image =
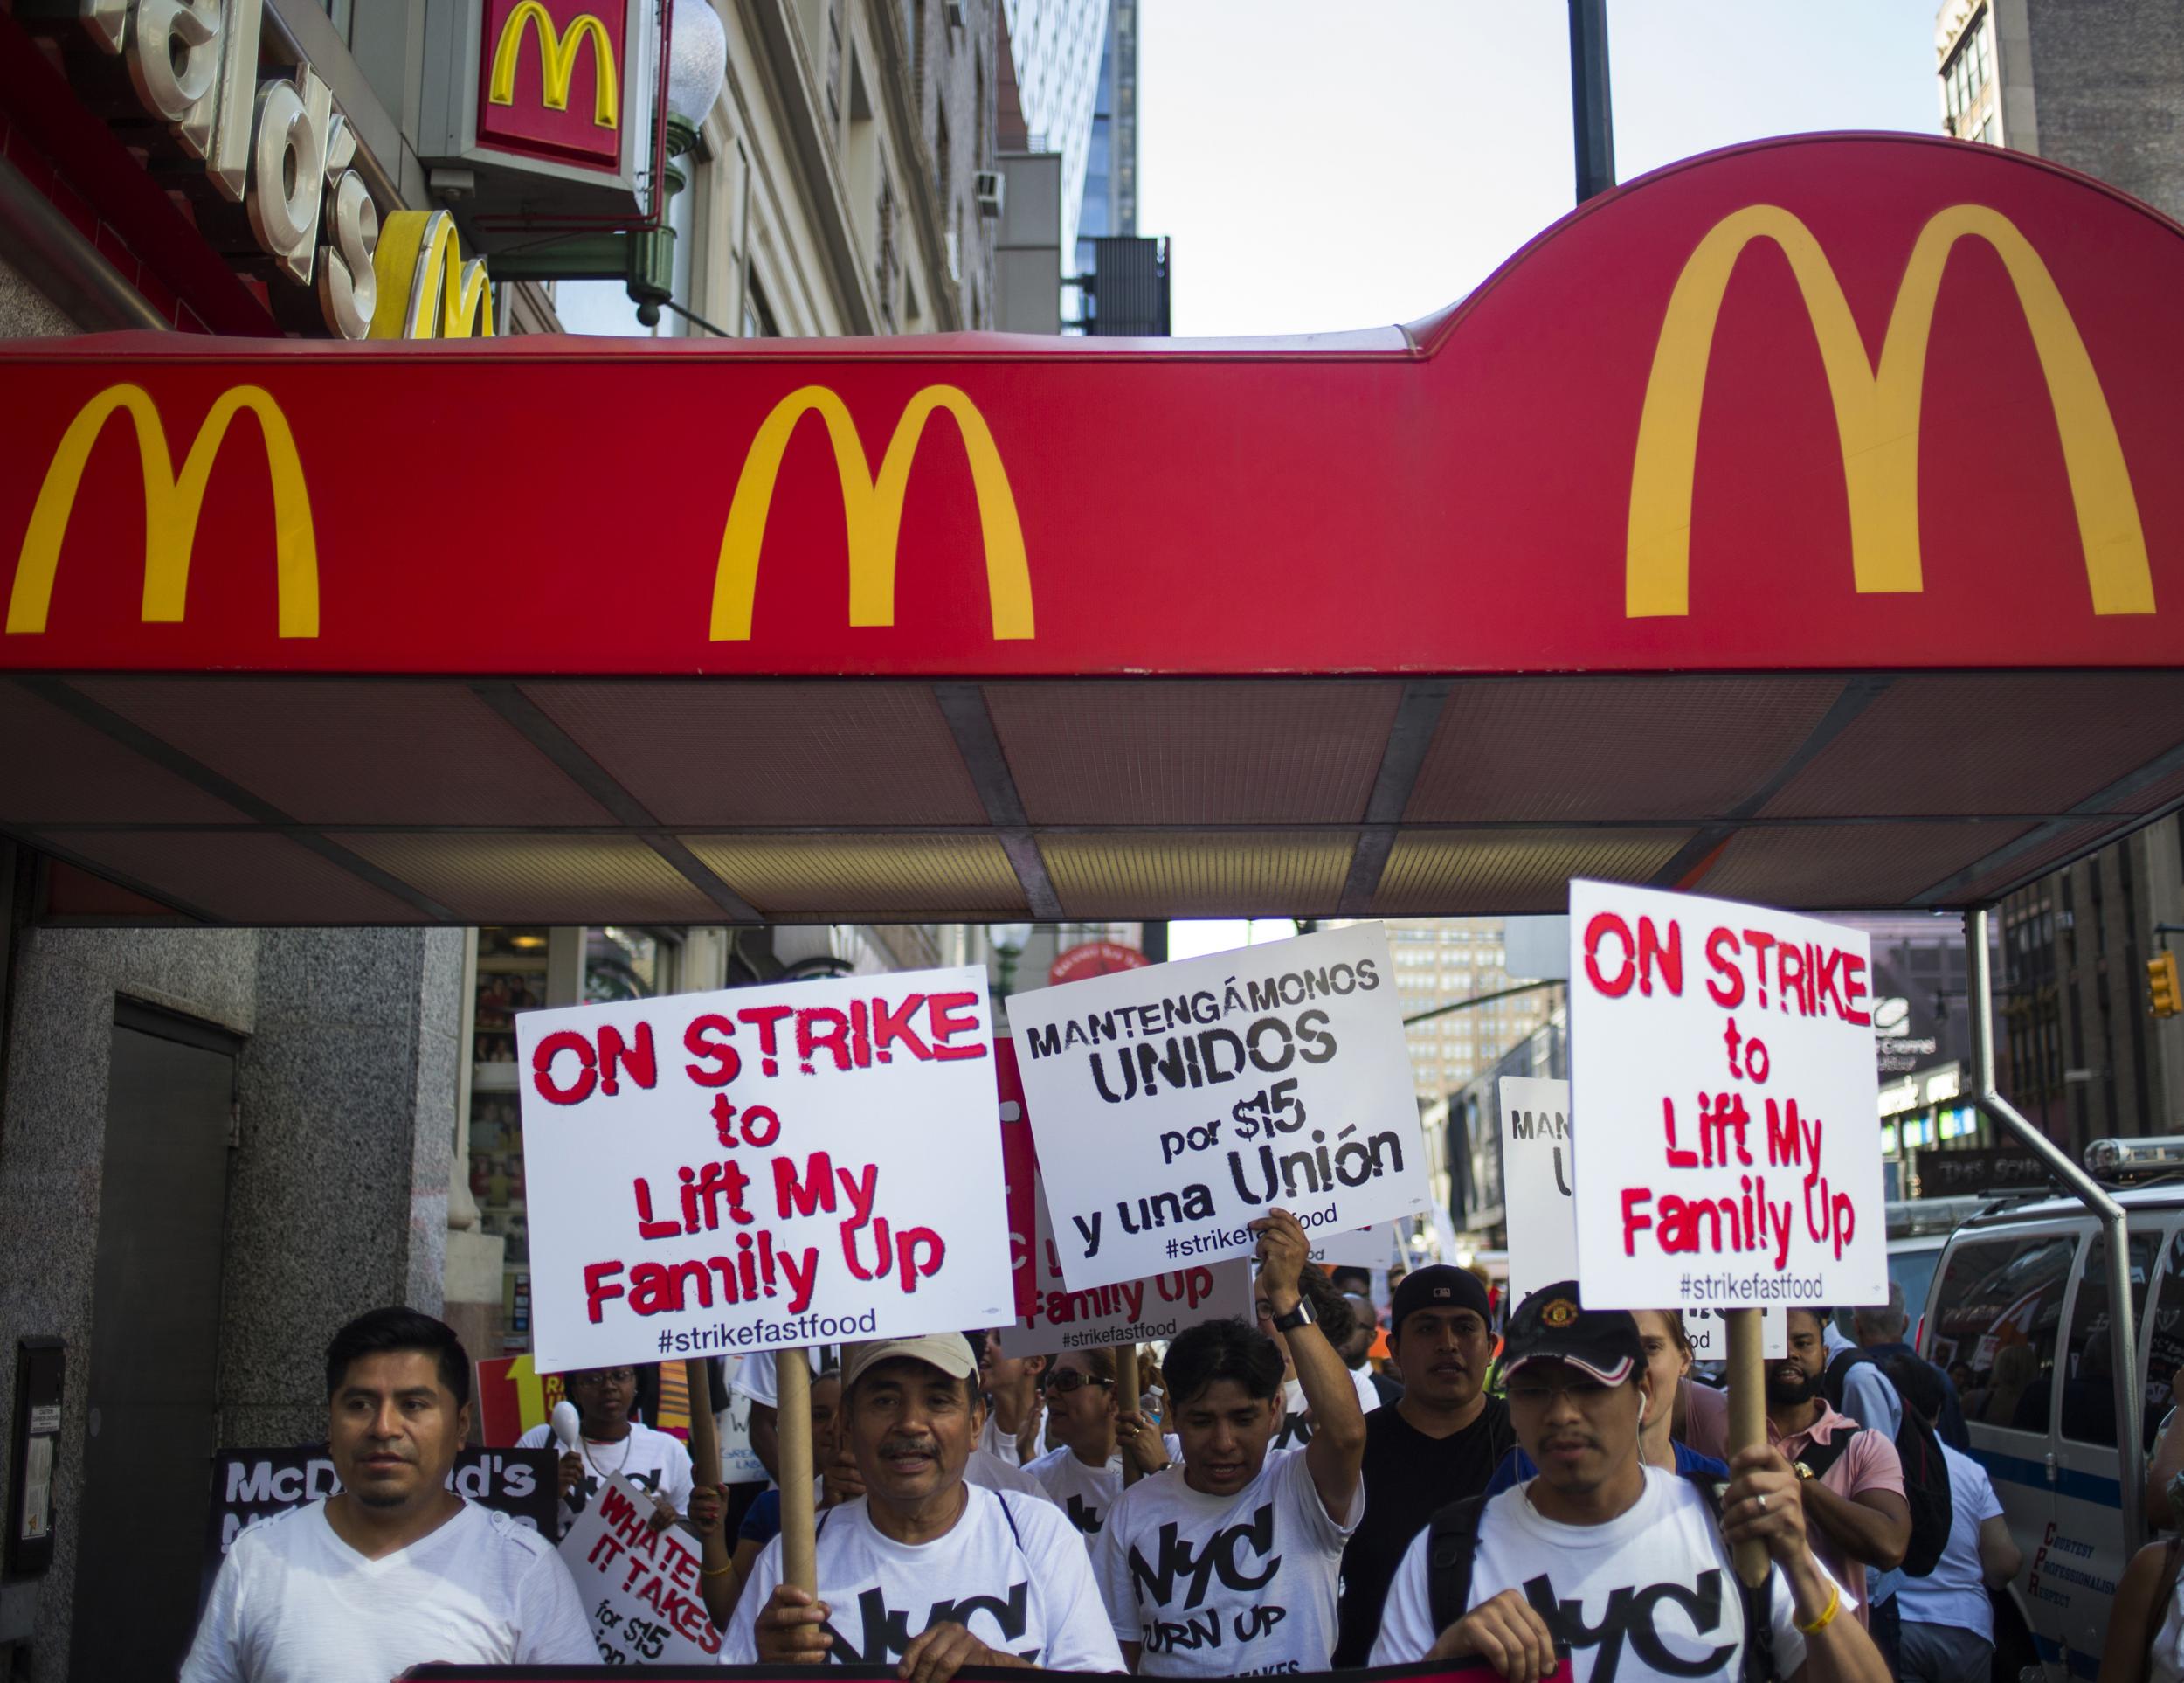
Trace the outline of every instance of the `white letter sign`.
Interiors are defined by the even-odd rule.
[[[1508,1233],[1509,1299],[1513,1306],[1540,1288],[1579,1278],[1569,1083],[1562,1081],[1506,1077],[1498,1082],[1506,1228]]]
[[[1129,971],[1013,996],[1009,1007],[1063,1276],[1076,1292],[1158,1275],[1186,1264],[1248,1255],[1256,1247],[1247,1224],[1278,1206],[1294,1212],[1313,1235],[1346,1231],[1425,1209],[1427,1199],[1421,1139],[1400,1010],[1382,927],[1358,925],[1223,954]]]
[[[969,968],[790,984],[524,1013],[516,1017],[538,1366],[545,1371],[1006,1325],[1013,1318],[995,1069],[985,971]]]
[[[1595,1307],[1809,1307],[1886,1301],[1887,1272],[1868,938],[1862,932],[1771,909],[1593,882],[1571,883],[1572,1099],[1584,1127],[1575,1189],[1579,1270],[1586,1303]]]

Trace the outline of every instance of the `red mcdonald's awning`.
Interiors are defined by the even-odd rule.
[[[238,923],[1404,913],[1552,910],[1572,874],[1683,884],[1794,906],[1956,905],[1987,899],[2184,802],[2184,230],[2100,185],[2015,153],[1912,136],[1842,136],[1756,144],[1666,170],[1594,201],[1538,239],[1460,307],[1413,328],[1297,341],[1140,343],[965,336],[854,341],[318,345],[127,336],[1,348],[0,564],[14,551],[0,661],[0,825],[38,847],[183,914]]]

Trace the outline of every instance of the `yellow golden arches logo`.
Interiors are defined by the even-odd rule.
[[[1987,207],[1965,204],[1939,211],[1919,232],[1897,291],[1876,371],[1836,276],[1817,240],[1795,215],[1766,204],[1731,213],[1707,233],[1685,265],[1671,294],[1646,390],[1632,474],[1627,542],[1626,616],[1680,616],[1688,613],[1690,537],[1699,417],[1716,322],[1733,267],[1745,246],[1759,238],[1773,240],[1787,259],[1817,337],[1835,415],[1848,493],[1855,588],[1861,592],[1918,592],[1923,588],[1918,508],[1918,451],[1926,352],[1942,272],[1957,240],[1975,236],[1996,251],[2012,282],[2045,377],[2072,495],[2093,608],[2100,615],[2155,612],[2149,563],[2132,488],[2103,389],[2066,305],[2037,253],[2008,219]]]
[[[496,43],[490,69],[488,102],[506,106],[514,105],[515,72],[525,37],[535,31],[540,45],[543,103],[549,110],[567,111],[577,55],[581,44],[589,37],[595,50],[594,122],[600,128],[613,129],[619,123],[619,78],[609,31],[600,17],[587,11],[571,19],[565,31],[559,29],[542,0],[521,0],[504,21]]]
[[[455,338],[493,336],[493,294],[485,260],[462,260],[458,230],[450,211],[397,211],[384,217],[373,259],[377,299],[367,336],[377,339]]]
[[[293,436],[280,406],[266,390],[251,384],[230,388],[212,405],[176,475],[158,409],[144,388],[124,383],[108,387],[84,404],[65,433],[41,485],[18,557],[4,627],[9,634],[44,633],[60,548],[89,454],[109,418],[125,411],[135,425],[143,481],[146,544],[141,617],[146,622],[180,622],[185,616],[188,576],[197,523],[211,469],[234,416],[247,409],[259,422],[273,492],[279,635],[308,639],[319,634],[319,578],[310,501]]]
[[[881,627],[894,624],[896,554],[909,471],[927,421],[936,411],[944,410],[955,419],[964,441],[979,511],[993,634],[996,640],[1029,639],[1034,635],[1033,609],[1026,549],[1013,493],[991,433],[976,405],[958,387],[928,385],[910,398],[898,421],[874,478],[848,408],[831,389],[813,384],[791,392],[770,411],[749,448],[723,530],[712,602],[710,636],[713,641],[749,640],[764,527],[782,461],[791,434],[805,414],[817,412],[824,422],[833,449],[845,508],[849,571],[849,623],[854,627]]]

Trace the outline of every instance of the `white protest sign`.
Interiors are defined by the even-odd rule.
[[[1727,1321],[1713,1309],[1695,1306],[1683,1311],[1684,1329],[1692,1347],[1693,1360],[1700,1361],[1726,1361],[1728,1358]],[[1786,1359],[1787,1355],[1787,1334],[1786,1316],[1781,1307],[1762,1307],[1760,1313],[1762,1359],[1770,1360]]]
[[[613,1665],[717,1663],[722,1637],[706,1611],[701,1588],[702,1556],[697,1543],[674,1526],[656,1531],[650,1523],[657,1501],[625,1477],[617,1474],[603,1481],[597,1498],[577,1516],[558,1548],[586,1611],[603,1661]]]
[[[1401,1255],[1400,1223],[1390,1222],[1359,1230],[1313,1236],[1309,1260],[1328,1269],[1362,1269],[1385,1268]]]
[[[1350,926],[1296,938],[1013,995],[1008,1005],[1064,1276],[1076,1291],[1148,1277],[1185,1263],[1248,1255],[1256,1247],[1247,1224],[1278,1206],[1296,1214],[1309,1232],[1349,1230],[1425,1209],[1428,1195],[1413,1077],[1384,930],[1378,924]]]
[[[1033,1306],[1007,1337],[1006,1347],[1012,1357],[1170,1340],[1189,1326],[1227,1318],[1254,1320],[1253,1265],[1248,1258],[1193,1264],[1145,1279],[1122,1282],[1073,1292],[1061,1274],[1042,1186],[1035,1177],[1038,1200],[1034,1247],[1027,1264],[1036,1270]]]
[[[1588,1305],[1601,1307],[1811,1307],[1886,1300],[1887,1278],[1869,941],[1863,932],[1771,909],[1594,882],[1571,883],[1572,1100],[1584,1125],[1584,1153],[1575,1186],[1580,1277]]]
[[[1564,1081],[1526,1077],[1503,1077],[1499,1083],[1504,1209],[1508,1236],[1509,1299],[1513,1306],[1541,1288],[1579,1278],[1569,1084]]]
[[[881,1338],[1007,1323],[1013,1317],[989,1001],[982,967],[824,980],[526,1013],[516,1017],[538,1367],[546,1371]]]
[[[751,1399],[735,1388],[732,1376],[715,1416],[721,1466],[721,1483],[768,1482],[769,1477],[750,1438]]]

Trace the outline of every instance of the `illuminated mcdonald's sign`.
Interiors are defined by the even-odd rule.
[[[463,260],[458,231],[451,212],[398,211],[384,218],[373,260],[377,298],[368,336],[377,339],[489,337],[493,333],[494,301],[485,259]]]
[[[825,424],[838,468],[847,528],[849,579],[848,620],[853,627],[894,625],[896,555],[909,471],[927,422],[936,411],[946,411],[957,423],[967,456],[980,518],[992,629],[996,640],[1029,639],[1034,635],[1033,609],[1025,544],[1008,477],[983,415],[964,391],[951,385],[928,385],[911,397],[897,422],[874,476],[848,409],[834,391],[812,384],[789,393],[769,412],[749,448],[722,533],[712,603],[710,636],[713,641],[748,641],[766,521],[787,444],[803,416],[816,412]]]
[[[262,386],[232,386],[214,401],[176,474],[158,408],[142,386],[121,383],[103,389],[79,409],[64,434],[42,481],[19,553],[4,626],[9,635],[45,632],[60,549],[90,453],[111,416],[124,411],[134,424],[142,474],[146,537],[141,619],[146,622],[181,622],[185,617],[189,571],[201,508],[213,463],[236,414],[247,410],[258,421],[271,482],[273,509],[279,635],[284,638],[316,638],[320,630],[319,578],[310,499],[291,431],[277,402]]]
[[[1710,231],[1684,265],[1671,294],[1646,388],[1630,486],[1626,565],[1626,617],[1682,616],[1689,612],[1690,546],[1697,447],[1708,362],[1723,297],[1739,255],[1755,239],[1773,240],[1787,260],[1817,338],[1835,417],[1848,495],[1854,582],[1858,592],[1918,592],[1923,588],[1918,502],[1918,451],[1927,348],[1943,270],[1958,240],[1977,237],[1995,251],[2009,277],[2044,374],[2071,491],[2094,613],[2152,614],[2156,604],[2136,499],[2103,388],[2067,306],[2039,254],[2008,218],[1985,206],[1961,203],[1937,212],[1918,233],[1893,304],[1877,368],[1873,367],[1840,283],[1818,241],[1798,217],[1775,204],[1755,204],[1727,215]]]
[[[612,42],[606,23],[594,12],[579,13],[561,29],[541,0],[521,0],[501,24],[491,62],[488,102],[503,106],[515,105],[517,66],[526,38],[536,35],[541,61],[543,105],[558,113],[568,109],[578,50],[588,41],[593,48],[593,123],[605,129],[618,127],[619,77]]]

